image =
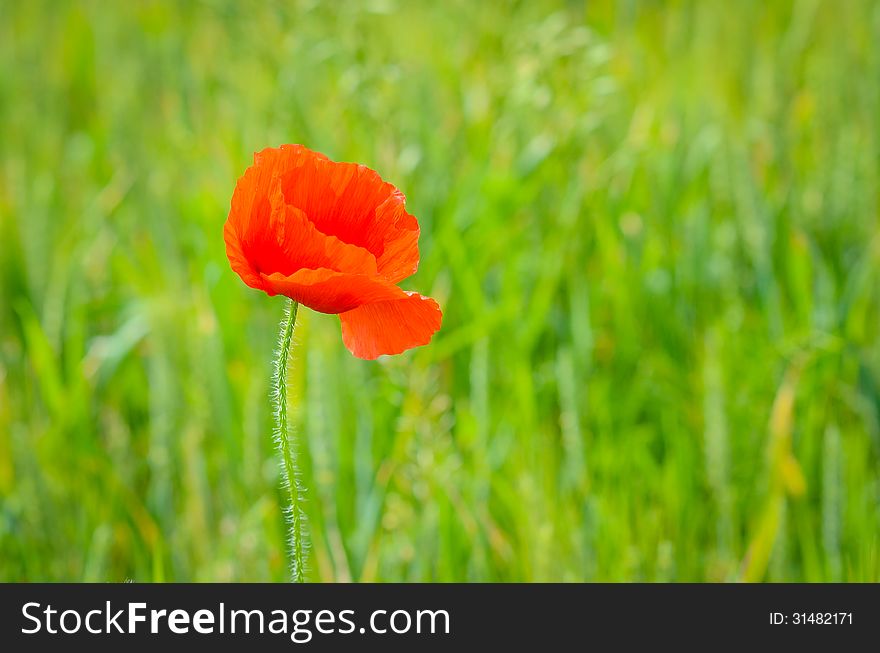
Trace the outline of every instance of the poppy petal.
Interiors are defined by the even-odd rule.
[[[324,268],[318,269],[301,269],[288,276],[278,273],[260,275],[266,290],[270,295],[281,294],[289,297],[302,304],[319,312],[334,314],[352,310],[363,304],[393,300],[405,297],[405,292],[381,277],[362,274],[351,274]]]
[[[228,220],[225,232],[229,257],[233,268],[247,283],[260,273],[289,275],[301,268],[326,268],[354,273],[375,274],[377,270],[376,258],[368,251],[355,245],[347,244],[332,236],[328,236],[318,231],[301,210],[283,203],[279,193],[271,202],[271,208],[267,210],[258,207],[252,211],[251,218],[243,222],[244,233],[234,220]]]
[[[278,178],[298,165],[302,165],[305,160],[327,160],[324,156],[301,146],[284,145],[279,148],[268,148],[254,154],[254,164],[248,168],[238,181],[233,193],[228,221],[234,224],[239,234],[248,234],[258,225],[265,224],[272,209],[271,197],[277,192]]]
[[[226,246],[226,251],[228,259],[233,270],[243,280],[246,285],[256,289],[266,291],[267,288],[258,271],[254,268],[243,250],[242,244],[238,234],[235,229],[231,220],[227,220],[224,229],[224,238]]]
[[[300,149],[290,151],[290,161],[282,166],[280,185],[286,202],[302,210],[321,232],[370,251],[380,260],[379,271],[390,280],[396,282],[415,273],[419,260],[418,245],[419,227],[416,218],[406,211],[404,195],[390,183],[384,181],[374,170],[358,164],[333,162],[322,156],[310,157],[303,155]]]
[[[402,195],[390,198],[377,209],[377,222],[387,225],[383,238],[383,249],[377,260],[379,273],[394,284],[414,274],[418,270],[419,256],[418,242],[420,230],[417,219],[406,211]]]
[[[371,360],[385,354],[391,355],[400,353],[411,348],[427,344],[441,325],[442,313],[437,303],[433,299],[414,293],[404,293],[405,297],[393,300],[373,303],[366,303],[355,309],[340,314],[343,341],[351,353],[359,358]]]
[[[357,164],[332,162],[322,159],[307,159],[283,175],[280,180],[281,188],[286,202],[303,210],[322,233],[335,236],[344,242],[364,247],[379,257],[384,249],[384,226],[376,222],[376,210],[397,191],[393,186],[382,181],[376,172]]]

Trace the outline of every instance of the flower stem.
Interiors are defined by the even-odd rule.
[[[298,308],[297,301],[289,300],[281,324],[278,348],[274,366],[273,387],[273,399],[275,411],[275,427],[274,438],[282,459],[283,483],[288,492],[290,504],[285,512],[289,528],[289,543],[291,555],[291,574],[293,582],[304,582],[304,568],[306,541],[305,513],[302,508],[304,489],[298,481],[299,474],[295,459],[295,449],[288,420],[288,369],[293,335]]]

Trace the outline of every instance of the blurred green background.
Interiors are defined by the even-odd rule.
[[[365,162],[402,189],[422,226],[420,271],[401,286],[435,296],[445,309],[444,326],[430,346],[375,363],[354,359],[342,345],[337,318],[302,310],[291,380],[312,537],[310,580],[478,581],[879,581],[880,570],[880,4],[870,0],[774,2],[81,2],[1,0],[0,5],[0,580],[166,581],[285,580],[287,576],[279,471],[271,438],[269,380],[283,301],[249,289],[230,271],[221,233],[236,179],[264,146],[299,142],[339,160]]]

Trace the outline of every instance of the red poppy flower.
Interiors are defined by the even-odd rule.
[[[359,164],[335,162],[301,145],[284,145],[255,153],[253,165],[247,169],[236,185],[224,231],[227,255],[233,269],[247,285],[272,295],[281,294],[317,311],[340,315],[344,343],[356,357],[371,359],[426,344],[441,325],[441,311],[434,299],[400,289],[396,284],[417,271],[419,226],[416,218],[406,211],[404,195],[372,170]]]

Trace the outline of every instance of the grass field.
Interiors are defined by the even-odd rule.
[[[0,580],[168,581],[285,580],[287,568],[279,470],[271,438],[270,373],[283,301],[247,288],[228,267],[221,233],[236,179],[264,146],[301,142],[336,159],[366,163],[402,189],[422,226],[420,272],[402,285],[439,299],[445,323],[430,346],[376,362],[357,360],[343,348],[337,317],[301,310],[291,381],[312,538],[310,581],[433,581],[880,581],[880,19],[880,3],[865,1],[715,2],[81,2],[0,0]]]

